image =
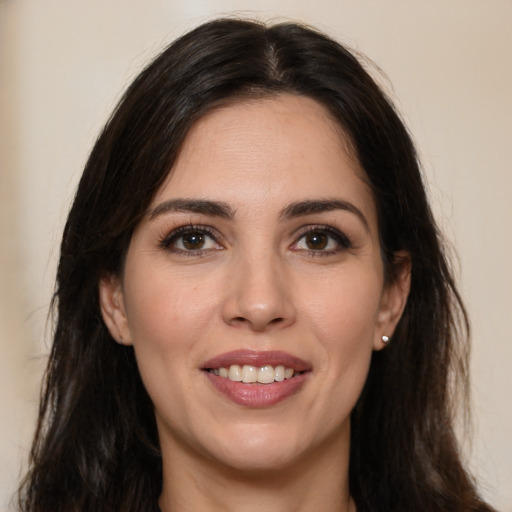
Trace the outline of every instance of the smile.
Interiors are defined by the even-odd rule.
[[[299,392],[310,378],[312,371],[311,365],[299,358],[283,351],[269,351],[237,350],[219,355],[205,362],[201,367],[205,376],[216,391],[221,396],[238,405],[251,408],[266,408],[274,406],[290,398]]]
[[[259,366],[233,364],[228,367],[221,367],[207,370],[211,373],[234,382],[241,382],[247,384],[251,384],[255,383],[262,384],[270,384],[274,382],[281,382],[286,379],[290,379],[301,372],[297,372],[292,368],[281,365],[273,366],[269,364],[258,367]]]

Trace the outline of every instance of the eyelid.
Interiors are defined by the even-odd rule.
[[[221,240],[222,238],[219,233],[210,226],[190,223],[189,224],[178,226],[172,229],[164,235],[159,238],[158,245],[161,248],[168,251],[180,254],[193,255],[200,255],[213,250],[219,250],[217,249],[200,249],[193,251],[187,251],[173,247],[172,248],[172,243],[181,237],[187,234],[187,233],[196,232],[202,233],[211,238],[218,246],[223,246]]]
[[[298,244],[304,237],[310,233],[317,232],[323,232],[333,239],[334,239],[338,246],[336,250],[323,250],[305,249],[304,251],[317,255],[327,255],[337,253],[352,248],[353,244],[349,237],[340,230],[329,225],[321,224],[316,224],[303,227],[295,234],[295,242],[291,245],[292,248]]]
[[[222,235],[215,229],[210,226],[201,224],[195,224],[191,222],[184,225],[179,225],[165,232],[158,240],[158,246],[163,249],[170,252],[191,256],[199,256],[225,247]],[[324,224],[314,224],[301,227],[295,232],[294,237],[295,241],[291,244],[290,249],[292,250],[310,253],[312,255],[329,255],[345,251],[353,247],[353,243],[347,235],[340,230],[332,226]],[[177,247],[173,247],[173,243],[181,237],[192,232],[199,232],[210,238],[219,247],[193,250],[185,250]],[[307,234],[315,232],[322,232],[335,242],[337,247],[333,249],[300,249],[296,247]]]

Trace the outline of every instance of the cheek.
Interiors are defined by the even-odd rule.
[[[215,313],[215,300],[212,300],[212,292],[211,288],[188,277],[154,269],[150,272],[131,272],[129,281],[125,283],[126,311],[129,327],[141,372],[147,371],[149,367],[172,365],[178,373],[192,365],[193,347],[200,340]]]
[[[352,345],[357,346],[368,343],[372,345],[378,316],[381,294],[381,280],[378,273],[374,275],[367,272],[357,272],[357,268],[325,280],[317,293],[312,290],[301,295],[308,298],[303,309],[308,310],[308,315],[318,334],[318,338],[328,344],[336,347],[340,345],[340,342],[348,348]]]
[[[323,357],[320,364],[331,386],[343,394],[343,399],[355,403],[366,379],[376,334],[381,290],[379,280],[354,272],[342,279],[332,279],[328,285],[324,286],[322,296],[313,296],[305,307],[308,311],[310,323],[314,330],[316,339],[323,345]]]
[[[194,394],[194,378],[201,376],[197,368],[201,346],[201,340],[208,336],[209,323],[215,314],[211,291],[208,287],[200,286],[186,278],[155,270],[151,272],[143,273],[131,272],[129,281],[125,283],[126,311],[139,371],[145,387],[155,407],[156,414],[166,418],[166,424],[179,428],[180,422],[187,424],[187,418],[194,417],[195,401],[187,399]],[[177,414],[169,413],[176,410]]]

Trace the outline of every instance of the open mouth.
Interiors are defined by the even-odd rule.
[[[218,355],[204,362],[201,368],[204,374],[219,393],[236,404],[245,407],[260,409],[274,406],[299,393],[309,379],[308,375],[312,372],[312,366],[300,358],[286,352],[271,350],[264,351],[248,350],[236,350]]]
[[[215,375],[229,380],[235,382],[240,382],[246,384],[270,384],[275,382],[279,382],[296,377],[304,372],[282,365],[275,366],[268,364],[262,366],[244,365],[233,364],[226,367],[222,366],[217,368],[206,368],[205,370]]]
[[[240,349],[215,356],[202,364],[201,369],[210,382],[219,393],[238,405],[253,408],[267,408],[278,404],[298,393],[304,386],[309,379],[308,375],[312,373],[312,365],[297,356],[283,351],[269,350],[254,350]]]

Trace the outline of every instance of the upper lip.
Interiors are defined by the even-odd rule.
[[[281,365],[299,372],[307,371],[311,370],[311,366],[306,362],[298,357],[282,351],[262,351],[241,349],[228,352],[215,356],[202,364],[202,369],[213,369],[223,367],[228,367],[235,364],[242,366],[245,365],[260,367],[266,365],[270,365],[274,366]]]

